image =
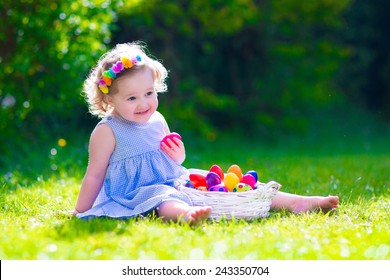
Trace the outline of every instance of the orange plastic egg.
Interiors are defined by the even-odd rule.
[[[236,174],[232,172],[228,172],[225,176],[223,182],[226,187],[230,192],[233,191],[234,188],[240,181],[239,177]]]
[[[243,175],[242,172],[241,168],[238,165],[234,164],[230,166],[227,172],[229,173],[233,173],[236,174],[239,179],[240,182],[241,180]]]

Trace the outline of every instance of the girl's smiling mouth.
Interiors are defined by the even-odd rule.
[[[148,113],[149,111],[149,109],[146,109],[148,110],[138,112],[135,114],[140,115],[144,115]]]

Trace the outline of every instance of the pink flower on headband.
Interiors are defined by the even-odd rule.
[[[120,73],[126,69],[130,69],[131,68],[138,63],[142,61],[142,56],[138,55],[129,59],[129,58],[125,57],[121,57],[120,61],[116,62],[112,67],[107,70],[103,72],[102,77],[99,81],[98,84],[99,89],[105,94],[108,94],[108,88],[112,83],[112,81],[118,76],[116,75]]]
[[[124,68],[123,63],[120,61],[119,61],[112,66],[112,70],[116,73],[120,73]]]
[[[133,64],[137,64],[139,60],[140,62],[141,60],[141,58],[138,54],[136,57],[132,57],[132,59],[131,59]]]

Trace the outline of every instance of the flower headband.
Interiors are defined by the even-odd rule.
[[[112,83],[112,81],[118,76],[116,75],[120,73],[126,69],[130,69],[131,68],[135,65],[142,61],[141,55],[137,55],[137,56],[130,58],[130,59],[126,57],[121,57],[120,61],[116,62],[111,68],[106,71],[103,72],[102,77],[98,83],[99,88],[104,94],[108,94],[108,88]]]

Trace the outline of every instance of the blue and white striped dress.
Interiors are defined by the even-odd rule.
[[[188,172],[185,168],[175,162],[160,149],[160,142],[165,135],[164,129],[165,119],[159,112],[155,112],[147,123],[141,124],[129,121],[114,115],[108,117],[101,121],[98,125],[105,124],[111,128],[116,138],[116,146],[110,158],[103,185],[91,209],[76,216],[80,218],[102,217],[123,218],[130,218],[150,211],[157,208],[162,202],[171,200],[180,201],[192,205],[191,201],[187,195],[177,191],[174,185],[177,179]]]

